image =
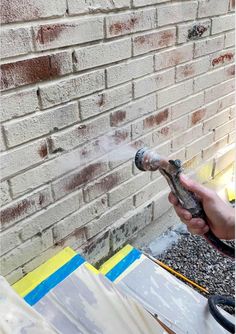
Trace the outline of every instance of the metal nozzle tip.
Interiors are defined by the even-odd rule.
[[[138,169],[142,171],[146,171],[145,170],[143,167],[143,159],[144,153],[149,149],[145,148],[143,148],[139,149],[136,153],[135,158],[135,164]]]

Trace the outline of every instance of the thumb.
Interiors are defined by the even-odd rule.
[[[210,193],[209,189],[208,189],[202,185],[196,182],[191,179],[189,179],[186,175],[182,174],[180,174],[180,179],[181,183],[184,187],[186,189],[193,192],[201,198],[205,198],[210,196],[209,191]]]

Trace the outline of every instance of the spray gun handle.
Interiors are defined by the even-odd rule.
[[[207,224],[209,221],[203,207],[201,202],[197,198],[194,193],[185,189],[182,185],[179,177],[181,173],[177,173],[175,181],[173,178],[173,188],[171,187],[172,191],[175,189],[174,193],[180,202],[183,207],[191,213],[193,218],[202,218]],[[213,232],[209,228],[209,231],[204,234],[204,238],[215,248],[224,255],[228,256],[234,259],[235,257],[235,249],[232,247],[226,244],[216,237]]]

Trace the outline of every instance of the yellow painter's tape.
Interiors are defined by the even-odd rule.
[[[108,260],[100,267],[99,272],[105,275],[114,267],[123,259],[132,251],[133,247],[131,245],[127,245],[123,248]]]
[[[77,254],[74,250],[69,247],[66,247],[65,249],[60,252],[44,263],[17,282],[12,286],[15,291],[22,297],[24,297],[36,287],[46,279],[69,261]]]
[[[92,272],[97,275],[98,273],[99,275],[99,272],[95,267],[90,264],[91,263],[86,262],[85,265],[86,268]]]

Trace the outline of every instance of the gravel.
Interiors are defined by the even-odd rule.
[[[167,249],[158,254],[152,252],[150,248],[146,250],[158,259],[172,268],[198,284],[208,289],[209,295],[197,289],[195,289],[206,297],[210,295],[227,295],[234,296],[235,290],[235,262],[229,258],[223,256],[206,242],[205,239],[199,236],[194,236],[187,232],[187,230],[178,227],[174,229],[175,233],[179,234],[179,238],[173,246],[173,244]],[[171,229],[165,233],[162,237],[168,239],[170,233],[173,234],[173,229]],[[234,313],[234,309],[229,307],[222,307],[231,314]]]

